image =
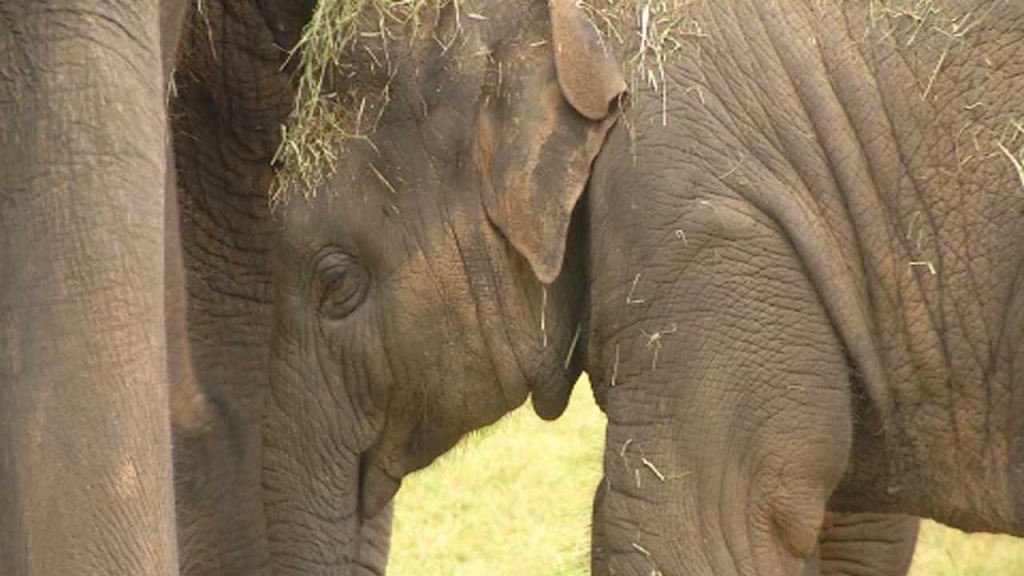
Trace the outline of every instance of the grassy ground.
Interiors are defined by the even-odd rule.
[[[580,382],[567,414],[553,424],[540,421],[528,406],[508,416],[497,425],[467,440],[456,451],[425,471],[407,479],[398,497],[390,571],[393,576],[503,576],[507,575],[578,576],[587,575],[590,511],[590,500],[599,478],[604,419],[593,403],[587,382]],[[1024,540],[987,535],[967,535],[929,522],[922,531],[911,576],[1024,576]]]

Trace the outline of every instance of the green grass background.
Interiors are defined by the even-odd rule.
[[[528,404],[488,429],[474,435],[433,466],[406,479],[397,499],[389,574],[396,576],[533,576],[587,576],[591,498],[599,478],[605,419],[593,402],[588,382],[579,382],[567,413],[556,422],[543,422],[533,414]],[[927,521],[922,529],[911,576],[1024,576],[1024,539],[983,534],[969,535]]]

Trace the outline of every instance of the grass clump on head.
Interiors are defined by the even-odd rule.
[[[283,202],[299,192],[306,197],[315,195],[317,189],[333,173],[346,141],[365,138],[374,128],[388,101],[388,87],[369,87],[356,82],[343,82],[345,89],[339,92],[337,81],[354,77],[356,72],[347,58],[354,50],[363,49],[381,66],[390,66],[387,51],[395,29],[408,24],[416,27],[421,9],[427,6],[437,9],[453,3],[458,11],[459,0],[319,0],[288,60],[297,59],[298,80],[294,111],[282,131],[281,143],[272,161],[278,170],[271,192],[271,203]],[[692,18],[687,8],[707,0],[577,0],[607,41],[613,40],[624,49],[623,71],[628,72],[630,92],[649,87],[660,94],[666,104],[665,65],[670,55],[683,46],[684,40],[706,36],[700,23]]]
[[[364,138],[373,129],[388,100],[388,88],[366,88],[355,82],[348,83],[344,92],[336,91],[335,80],[353,75],[354,71],[346,59],[361,41],[373,45],[365,47],[372,56],[376,50],[386,55],[390,27],[405,25],[413,21],[421,7],[429,3],[437,5],[458,0],[319,0],[289,59],[298,58],[296,98],[292,115],[282,129],[281,142],[271,162],[279,167],[271,191],[271,203],[285,201],[299,191],[306,197],[312,196],[335,169],[339,153],[347,140]],[[388,66],[385,58],[378,63]]]

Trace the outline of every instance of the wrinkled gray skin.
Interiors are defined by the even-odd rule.
[[[270,572],[260,487],[259,433],[269,357],[271,296],[268,248],[278,227],[267,212],[270,160],[293,96],[283,48],[293,45],[311,10],[310,2],[135,2],[124,4],[67,1],[0,3],[0,317],[0,571],[3,575],[100,573],[169,574],[182,574],[250,575]],[[386,509],[362,527],[358,569],[379,574],[386,562],[391,513]],[[168,102],[172,113],[173,152],[166,124]]]
[[[810,575],[816,574],[831,575],[902,575],[908,572],[912,563],[919,526],[918,519],[899,515],[887,514],[828,512],[819,537],[819,547],[816,555],[809,561],[804,573]]]
[[[709,34],[669,73],[669,94],[701,94],[669,102],[669,128],[656,130],[663,108],[653,99],[638,98],[630,114],[636,141],[625,123],[615,129],[594,166],[586,204],[592,226],[592,260],[588,366],[598,399],[610,415],[605,466],[607,492],[597,513],[606,525],[607,562],[594,572],[632,573],[646,566],[686,567],[690,573],[793,573],[812,550],[825,503],[848,512],[894,512],[929,517],[963,529],[1024,534],[1023,423],[1021,419],[1024,302],[1018,284],[1024,252],[1024,192],[1013,165],[997,147],[1022,148],[1008,128],[1024,109],[1024,79],[1011,68],[1024,57],[1024,7],[1014,2],[945,2],[932,30],[916,36],[909,19],[890,13],[873,22],[866,8],[853,3],[816,9],[813,2],[736,2],[711,4],[693,14]],[[659,482],[639,459],[646,458],[668,477],[690,470],[688,479]],[[646,509],[672,502],[676,513],[649,519]],[[671,378],[674,394],[666,399],[662,378]],[[954,45],[944,34],[957,18]],[[635,541],[651,553],[649,558],[632,548]],[[655,535],[680,534],[672,543]]]
[[[958,528],[1024,534],[1021,411],[1024,307],[1018,285],[1024,242],[1024,193],[1013,165],[1000,149],[1022,146],[1011,125],[1024,108],[1024,77],[1013,67],[1023,59],[1024,8],[1014,2],[947,1],[926,25],[894,10],[870,12],[860,3],[726,1],[694,4],[689,15],[700,26],[665,65],[666,96],[641,89],[622,102],[623,78],[570,3],[530,1],[465,1],[460,22],[451,8],[425,15],[415,38],[396,31],[385,51],[366,38],[352,57],[359,85],[389,86],[390,103],[370,143],[347,146],[338,175],[309,201],[293,200],[284,210],[284,245],[275,253],[276,293],[270,392],[264,424],[264,486],[273,565],[280,574],[344,574],[357,553],[361,520],[389,501],[404,475],[429,463],[471,429],[490,423],[531,396],[539,415],[557,417],[580,370],[589,372],[598,401],[609,416],[603,483],[596,496],[594,574],[797,574],[804,570],[855,574],[904,572],[916,533],[916,520],[882,513],[932,517]],[[860,550],[884,559],[878,569],[854,557]],[[629,34],[619,62],[637,53]]]
[[[282,224],[268,210],[269,187],[273,176],[271,162],[294,98],[293,67],[284,67],[288,49],[294,45],[311,12],[313,2],[219,1],[204,0],[201,10],[188,13],[176,64],[175,93],[170,102],[178,180],[182,257],[178,271],[188,289],[178,301],[180,323],[170,328],[181,337],[182,361],[172,369],[177,505],[181,570],[185,576],[248,576],[271,573],[262,497],[260,431],[269,367],[274,292],[270,253]],[[344,574],[380,574],[386,565],[390,530],[390,507],[362,526],[356,568]]]
[[[8,576],[63,574],[177,574],[166,366],[172,353],[164,319],[165,193],[173,187],[173,172],[168,163],[165,94],[170,48],[175,44],[184,2],[97,3],[71,0],[44,2],[14,0],[0,3],[0,573]]]

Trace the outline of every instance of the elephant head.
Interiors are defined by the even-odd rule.
[[[390,100],[368,140],[348,142],[339,171],[323,186],[282,205],[283,241],[275,257],[277,287],[271,385],[264,422],[264,485],[273,563],[281,573],[327,573],[353,560],[358,525],[390,501],[405,475],[430,463],[470,431],[495,421],[533,395],[536,412],[549,419],[561,414],[581,366],[575,340],[585,320],[580,314],[585,275],[573,213],[624,89],[623,80],[586,18],[573,2],[448,3],[420,14],[417,26],[383,31],[388,42],[360,44],[351,54],[352,72],[333,74],[334,91],[343,92],[348,81],[387,89]]]

